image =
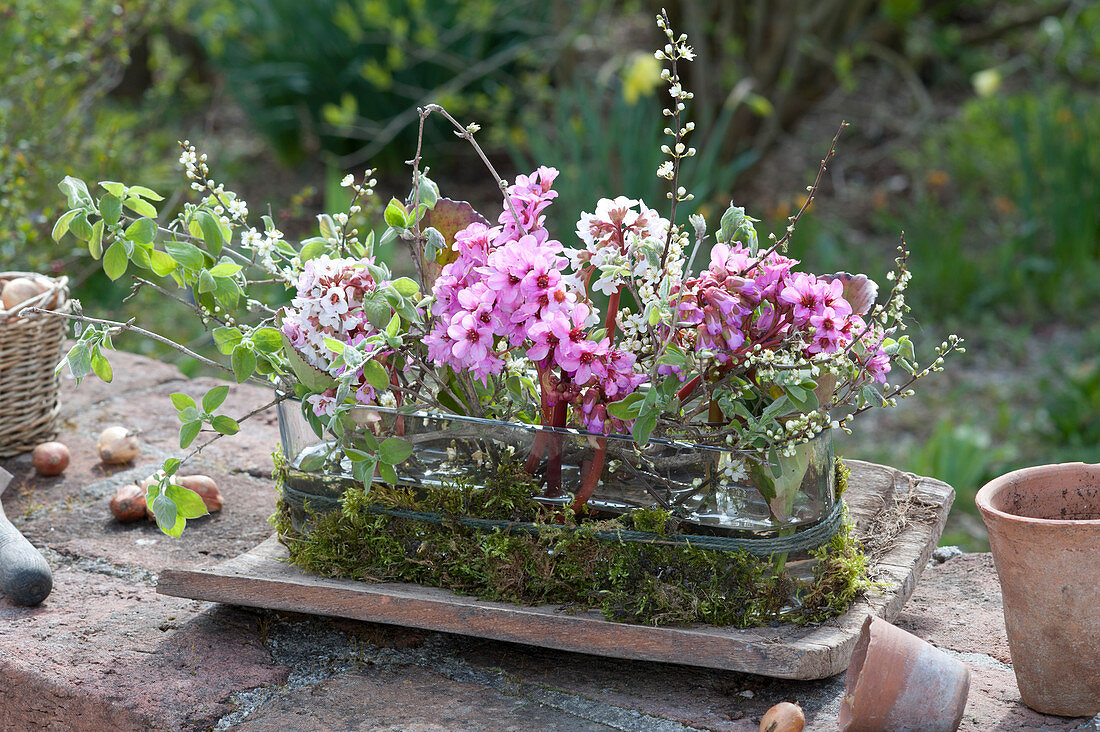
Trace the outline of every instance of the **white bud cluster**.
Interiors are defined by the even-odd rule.
[[[660,165],[656,172],[657,177],[675,183],[681,159],[696,155],[696,149],[685,144],[684,139],[696,126],[691,122],[681,125],[680,116],[686,109],[686,103],[695,96],[683,87],[677,65],[677,61],[692,61],[695,57],[695,52],[687,42],[687,34],[676,36],[670,27],[666,16],[663,10],[657,17],[657,25],[665,33],[667,41],[663,48],[654,53],[656,60],[669,62],[670,68],[662,68],[661,79],[667,83],[672,104],[661,112],[665,117],[673,119],[674,125],[664,128],[664,133],[673,138],[673,145],[662,145],[661,152],[670,158]],[[676,202],[689,201],[694,198],[682,185],[665,194],[667,198]]]

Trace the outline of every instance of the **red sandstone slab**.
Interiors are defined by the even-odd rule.
[[[167,570],[160,575],[158,593],[258,607],[357,619],[550,647],[610,657],[685,664],[785,678],[816,679],[834,675],[845,669],[864,618],[869,612],[892,620],[912,593],[943,528],[955,492],[944,483],[853,460],[848,497],[858,532],[874,531],[875,518],[903,494],[926,508],[923,520],[910,520],[872,568],[872,576],[885,587],[856,601],[844,615],[815,627],[781,625],[743,630],[705,626],[681,627],[653,627],[606,621],[596,613],[563,613],[553,606],[533,607],[481,601],[439,589],[399,583],[374,584],[309,576],[285,562],[285,550],[274,537],[237,558],[204,570]]]
[[[100,574],[55,569],[53,594],[39,607],[18,607],[0,598],[0,730],[130,730],[207,728],[232,709],[231,694],[263,685],[285,682],[289,669],[273,663],[260,635],[257,618],[228,607],[210,609],[202,604],[156,595],[151,587]]]

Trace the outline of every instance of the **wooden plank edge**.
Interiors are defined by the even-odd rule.
[[[784,658],[775,658],[776,644],[743,640],[728,629],[722,633],[696,628],[654,627],[612,622],[597,618],[539,612],[518,605],[501,608],[449,603],[437,600],[404,597],[352,588],[328,586],[304,588],[291,579],[227,577],[210,570],[168,570],[162,574],[156,591],[160,594],[231,604],[313,614],[320,614],[547,647],[547,640],[553,639],[552,648],[633,660],[665,662],[793,679],[824,678],[842,670],[835,648],[810,643],[788,648]],[[235,588],[228,592],[224,587],[224,579],[233,579]]]

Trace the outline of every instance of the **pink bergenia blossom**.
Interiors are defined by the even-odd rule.
[[[850,338],[844,334],[845,318],[841,316],[831,307],[826,306],[822,310],[820,315],[812,315],[809,320],[813,329],[812,340],[806,351],[810,354],[824,353],[831,354],[838,352],[846,345]]]

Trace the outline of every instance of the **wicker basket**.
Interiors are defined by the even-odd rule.
[[[59,411],[58,392],[59,379],[54,370],[60,359],[68,321],[62,318],[46,316],[23,316],[18,311],[25,307],[48,307],[64,313],[71,310],[66,277],[51,279],[38,274],[22,272],[0,272],[0,287],[16,277],[28,277],[49,283],[48,289],[40,295],[10,310],[4,310],[0,303],[0,457],[7,457],[28,451],[38,444],[56,437]]]

